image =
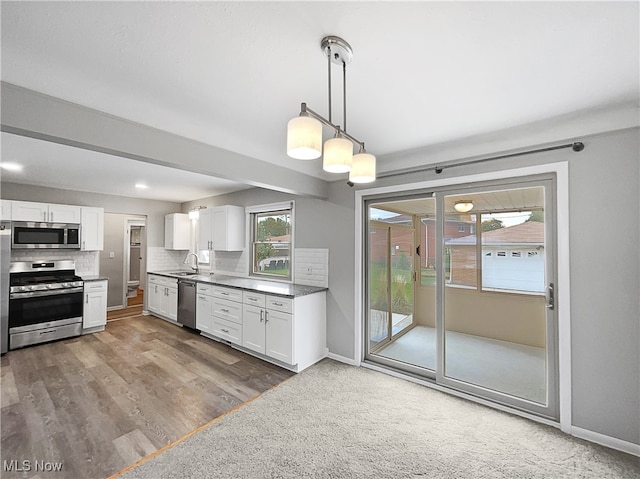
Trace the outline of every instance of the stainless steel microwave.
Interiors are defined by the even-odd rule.
[[[75,224],[36,222],[12,222],[12,249],[34,249],[38,248],[45,249],[80,249],[80,224]]]

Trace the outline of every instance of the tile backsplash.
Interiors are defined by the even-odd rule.
[[[38,261],[55,260],[72,259],[75,263],[75,273],[80,276],[99,275],[99,251],[56,250],[12,250],[11,255],[11,262],[26,261]]]
[[[246,250],[239,252],[233,251],[229,252],[221,251],[213,251],[210,260],[211,270],[221,274],[229,274],[235,276],[248,276],[249,260],[248,254]]]
[[[183,263],[189,252],[180,250],[168,250],[163,247],[147,247],[147,271],[151,272],[156,271],[185,270],[189,270],[188,266]]]
[[[329,250],[325,248],[295,248],[294,280],[296,284],[324,287],[328,287],[328,274]]]

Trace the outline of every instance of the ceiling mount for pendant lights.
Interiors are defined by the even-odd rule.
[[[329,116],[328,120],[307,107],[306,103],[301,103],[301,111],[299,116],[289,121],[287,131],[287,154],[293,158],[303,160],[312,160],[318,158],[323,154],[323,170],[333,173],[350,173],[349,178],[350,183],[367,183],[376,180],[376,157],[366,152],[364,144],[346,132],[346,66],[353,59],[353,52],[349,44],[338,36],[327,36],[322,39],[321,48],[327,60],[328,68],[328,86]],[[332,123],[331,68],[331,63],[343,66],[343,128]],[[334,130],[334,136],[326,141],[322,148],[322,124]],[[353,154],[354,145],[358,146],[358,154]]]

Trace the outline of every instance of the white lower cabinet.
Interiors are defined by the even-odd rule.
[[[148,297],[147,306],[149,311],[159,316],[172,321],[177,321],[178,292],[177,279],[152,274],[148,274],[148,293],[146,293]]]
[[[242,296],[242,291],[236,289],[214,286],[212,289],[213,300],[212,301],[212,334],[215,336],[237,345],[242,345],[243,337],[243,319]]]
[[[254,291],[222,286],[205,282],[196,282],[196,327],[204,336],[217,340],[221,340],[245,352],[293,371],[299,372],[326,357],[326,291],[295,297],[281,297]],[[147,302],[149,311],[166,319],[177,320],[177,279],[160,275],[148,274]]]
[[[213,285],[197,284],[196,309],[196,329],[200,330],[201,332],[211,334],[213,331],[213,298],[212,293]]]
[[[83,330],[93,330],[88,332],[94,332],[95,328],[104,328],[106,324],[107,312],[107,280],[100,280],[98,281],[88,281],[84,283],[84,294],[85,298],[83,310]]]
[[[293,333],[293,315],[283,311],[293,311],[293,299],[276,297],[250,292],[244,292],[243,305],[243,346],[251,350],[291,365],[296,364],[293,355],[294,338]]]

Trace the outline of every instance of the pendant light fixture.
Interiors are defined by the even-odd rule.
[[[350,173],[349,178],[350,183],[365,183],[374,181],[376,176],[376,157],[366,152],[364,144],[346,132],[346,65],[353,59],[353,53],[349,44],[338,36],[327,36],[322,39],[321,48],[328,61],[328,86],[329,116],[328,120],[307,107],[306,103],[301,103],[301,111],[299,116],[289,121],[287,131],[287,154],[293,158],[303,160],[310,160],[318,158],[322,155],[322,124],[334,129],[334,136],[324,143],[323,168],[326,172],[337,173]],[[342,65],[343,71],[343,119],[344,129],[332,122],[331,63]],[[354,144],[358,146],[359,154],[353,155]]]

